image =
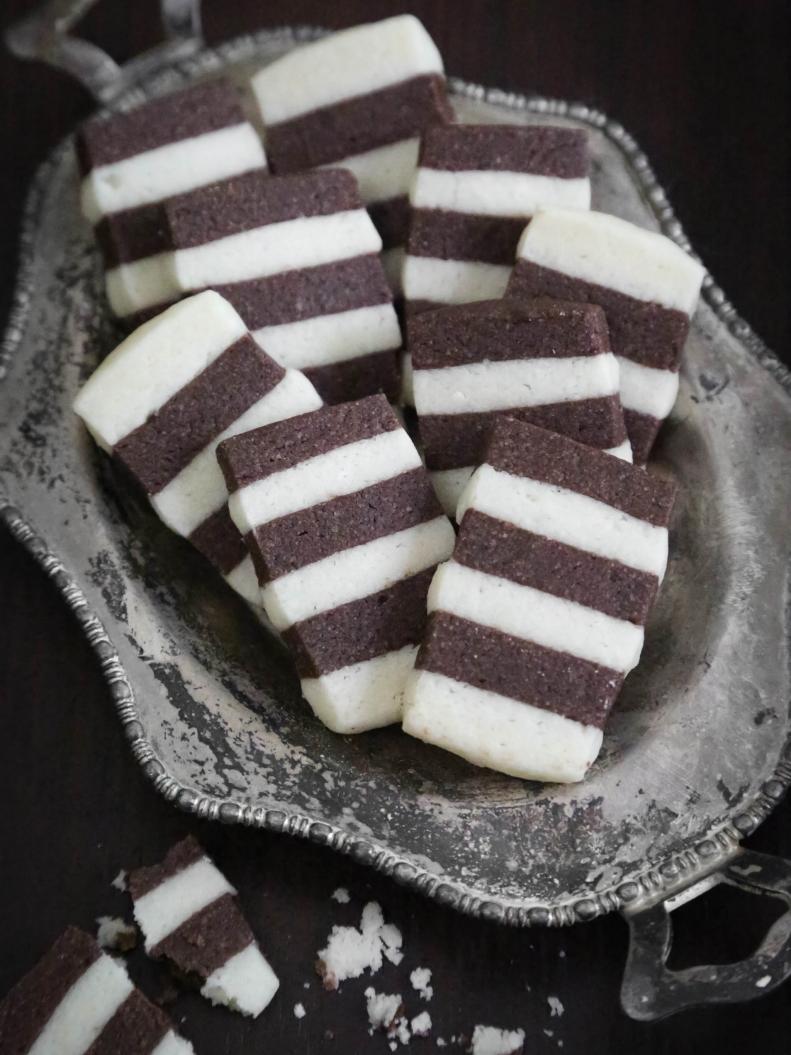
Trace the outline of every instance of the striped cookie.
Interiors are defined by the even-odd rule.
[[[606,313],[612,348],[619,360],[621,400],[636,464],[645,464],[662,423],[672,409],[678,390],[678,374],[683,347],[700,290],[705,269],[668,238],[604,213],[549,209],[534,217],[520,241],[516,263],[508,288],[509,294],[525,297],[544,296],[599,304]]]
[[[335,732],[358,732],[400,720],[404,679],[411,668],[424,627],[426,594],[434,567],[452,552],[453,530],[440,507],[414,445],[383,395],[328,408],[236,437],[221,444],[217,453],[231,496],[228,508],[238,529],[246,537],[258,573],[265,611],[293,652],[304,695],[319,718]]]
[[[642,648],[645,622],[666,568],[669,520],[675,495],[674,485],[608,455],[524,422],[503,418],[496,423],[483,465],[475,472],[459,503],[460,532],[452,560],[438,569],[428,595],[429,627],[405,696],[404,731],[464,757],[471,762],[526,779],[566,782],[581,781],[600,750],[604,723],[627,673],[637,664]]]
[[[174,1031],[168,1017],[133,985],[122,963],[104,953],[92,937],[75,927],[69,927],[39,962],[8,994],[0,1005],[0,1050],[8,1055],[190,1055],[194,1050],[191,1044]]]
[[[353,173],[383,241],[385,267],[397,293],[408,223],[408,192],[417,161],[420,136],[426,128],[453,120],[447,99],[441,56],[422,24],[412,15],[401,15],[374,23],[356,26],[295,49],[257,73],[251,83],[266,129],[267,152],[274,172],[285,173],[323,165],[343,166]]]
[[[610,349],[604,312],[596,306],[545,300],[523,302],[512,299],[455,306],[427,312],[409,319],[408,331],[414,366],[414,395],[427,466],[446,512],[453,516],[460,493],[481,460],[493,421],[503,414],[533,423],[631,461],[631,453],[618,394],[618,364]]]
[[[119,459],[141,485],[163,522],[179,535],[189,538],[243,597],[260,606],[260,595],[255,574],[242,540],[227,513],[227,493],[214,451],[224,437],[321,406],[320,398],[308,380],[298,371],[284,369],[266,354],[252,338],[236,311],[217,292],[207,291],[176,304],[135,331],[104,360],[74,400],[74,411],[82,418],[99,446]]]
[[[220,1004],[255,1018],[268,1006],[278,989],[279,981],[264,957],[235,899],[236,892],[193,837],[189,836],[170,850],[161,864],[141,868],[129,874],[128,885],[133,901],[134,916],[144,936],[146,953],[155,958],[164,958],[180,971],[201,981],[201,994],[215,1004]]]
[[[82,177],[81,199],[84,214],[93,225],[106,268],[106,289],[112,310],[117,316],[137,318],[178,298],[169,263],[170,245],[160,204],[168,197],[254,169],[265,170],[266,159],[259,137],[244,115],[235,88],[227,81],[219,80],[195,86],[151,101],[131,111],[92,120],[83,125],[76,138],[77,157]]]
[[[329,403],[382,391],[394,396],[398,386],[396,351],[402,343],[388,285],[377,253],[382,242],[361,204],[353,176],[343,170],[329,170],[275,178],[254,172],[171,200],[165,208],[172,243],[176,284],[183,293],[210,287],[220,292],[234,305],[257,341],[283,366],[302,370]]]

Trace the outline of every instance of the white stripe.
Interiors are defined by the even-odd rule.
[[[301,679],[302,693],[318,718],[335,733],[353,734],[388,725],[401,720],[403,705],[403,695],[407,677],[414,666],[418,646],[410,646],[312,678]]]
[[[225,894],[234,894],[235,890],[207,857],[203,857],[165,880],[133,903],[134,916],[144,935],[146,953],[150,950],[194,915]]]
[[[173,259],[171,253],[165,252],[132,262],[119,265],[107,271],[105,277],[106,293],[112,310],[118,317],[124,317],[149,308],[172,301],[178,297],[179,293],[172,267]]]
[[[258,526],[340,496],[351,494],[420,466],[421,462],[418,452],[405,430],[398,428],[335,448],[256,481],[238,490],[230,497],[229,508],[233,521],[243,534]]]
[[[457,516],[460,522],[467,509],[473,508],[526,530],[655,575],[661,579],[666,567],[668,542],[667,529],[644,521],[586,495],[483,465],[473,475],[459,502]]]
[[[264,350],[283,365],[301,370],[348,361],[365,355],[390,349],[395,350],[401,346],[401,336],[397,316],[390,302],[258,329],[253,335]]]
[[[261,607],[261,593],[256,572],[250,555],[248,553],[243,560],[224,577],[229,586],[237,592],[248,603],[261,610],[262,617],[266,618],[263,614]]]
[[[455,518],[458,501],[472,474],[475,470],[475,465],[431,472],[430,475],[435,491],[444,510],[449,517]]]
[[[620,389],[621,401],[624,408],[645,414],[661,420],[667,417],[673,408],[678,393],[679,383],[679,376],[676,372],[644,366],[622,357],[618,357],[620,372]]]
[[[400,15],[377,22],[359,25],[297,48],[267,66],[252,78],[251,85],[265,123],[269,125],[288,120],[318,108],[325,108],[346,99],[376,91],[416,76],[442,72],[442,59],[435,45],[421,23],[412,15]]]
[[[564,598],[459,564],[452,560],[437,569],[428,594],[428,613],[440,610],[539,645],[626,674],[638,663],[645,633],[641,627]]]
[[[435,369],[413,369],[413,387],[416,407],[419,415],[447,415],[531,407],[616,395],[618,391],[618,362],[610,352],[590,356],[480,361]]]
[[[322,265],[380,251],[383,245],[365,209],[360,208],[325,215],[304,217],[254,228],[198,246],[175,250],[173,264],[177,282],[182,291],[261,278],[291,270]]]
[[[196,377],[230,346],[247,332],[244,323],[229,303],[213,291],[207,291],[176,304],[137,329],[104,360],[79,392],[73,404],[75,412],[83,419],[99,445],[109,451],[124,437],[141,425],[177,392]]]
[[[295,623],[350,602],[362,599],[416,574],[447,558],[452,551],[455,539],[453,529],[445,516],[423,523],[364,544],[346,549],[275,579],[262,589],[263,603],[269,617],[278,630],[283,630]]]
[[[630,441],[627,439],[616,447],[605,449],[605,454],[606,453],[625,461],[629,463],[633,463],[633,453]]]
[[[219,1004],[256,1018],[270,1003],[279,987],[279,981],[254,941],[209,975],[201,989],[201,994],[215,1004]]]
[[[150,1055],[194,1055],[194,1049],[191,1043],[177,1034],[173,1030],[169,1030],[162,1039],[151,1052]]]
[[[266,159],[260,139],[251,124],[245,122],[167,144],[94,169],[82,180],[81,199],[83,214],[92,223],[111,213],[159,201],[266,165]]]
[[[392,293],[395,298],[399,297],[402,293],[402,274],[405,255],[405,251],[403,247],[396,247],[383,251],[380,255],[380,257],[387,281]]]
[[[28,1051],[28,1055],[83,1055],[96,1040],[115,1013],[133,991],[133,986],[124,968],[110,957],[103,954],[88,967],[67,992]]]
[[[576,278],[602,286],[641,300],[652,301],[691,315],[695,308],[705,270],[669,238],[609,214],[561,209],[549,209],[538,212],[522,235],[517,251],[517,257]]]
[[[540,208],[555,206],[582,209],[590,209],[590,181],[586,178],[561,178],[522,172],[493,170],[449,171],[422,167],[417,169],[410,195],[411,204],[416,208],[437,209],[466,214],[528,219]]]
[[[222,432],[164,487],[158,494],[151,496],[151,503],[165,524],[180,535],[188,536],[212,514],[221,508],[228,496],[226,485],[216,457],[216,449],[220,442],[228,437],[320,408],[323,402],[312,385],[299,371],[287,370],[283,379]]]
[[[498,299],[504,295],[511,272],[510,266],[466,261],[446,260],[428,257],[418,257],[406,254],[402,274],[403,293],[407,300],[428,300],[440,303],[465,303],[489,299]]]
[[[420,670],[410,677],[405,695],[404,732],[459,755],[474,764],[525,779],[569,783],[582,780],[601,748],[602,731],[596,727],[585,725],[548,710],[465,684],[436,673]]]
[[[321,168],[343,168],[351,171],[357,180],[360,195],[364,203],[369,204],[407,195],[414,176],[418,158],[420,138],[401,140],[326,164]]]

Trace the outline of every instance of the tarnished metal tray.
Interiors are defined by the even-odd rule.
[[[791,912],[780,918],[755,956],[740,964],[671,974],[663,967],[670,935],[667,910],[721,880],[791,901],[791,865],[740,850],[739,841],[767,815],[791,779],[788,583],[788,515],[791,508],[791,379],[708,277],[692,329],[676,408],[656,455],[681,483],[668,576],[648,632],[644,661],[630,677],[606,733],[604,749],[585,784],[568,787],[535,785],[476,769],[390,729],[346,739],[328,732],[310,714],[282,649],[189,546],[167,532],[116,478],[69,408],[77,388],[119,336],[104,307],[99,260],[78,210],[77,173],[70,142],[64,142],[44,164],[31,191],[23,225],[21,272],[0,362],[0,517],[55,581],[96,652],[131,750],[157,789],[178,806],[204,817],[284,831],[339,849],[455,909],[510,924],[567,924],[621,909],[633,927],[623,998],[628,1013],[647,1019],[695,1002],[746,998],[770,990],[791,972]],[[120,108],[227,67],[243,75],[317,30],[261,32],[206,51],[199,44],[189,3],[164,3],[171,44],[121,70],[92,46],[87,55],[64,35],[63,2],[50,9],[10,33],[14,49],[56,62],[80,76],[102,100]],[[510,95],[453,81],[453,102],[462,120],[564,123],[587,128],[594,155],[594,205],[688,243],[644,156],[624,129],[583,105]]]

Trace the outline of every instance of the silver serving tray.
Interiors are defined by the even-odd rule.
[[[755,956],[740,964],[670,973],[663,967],[670,939],[669,910],[720,880],[780,897],[791,907],[791,864],[741,850],[739,841],[763,820],[791,781],[789,634],[787,596],[791,377],[744,323],[709,276],[688,343],[678,403],[659,445],[657,462],[681,482],[668,575],[648,632],[643,663],[630,677],[606,732],[603,752],[584,784],[565,787],[526,783],[475,768],[390,729],[348,739],[331,734],[308,712],[284,651],[188,545],[169,533],[125,487],[70,411],[74,393],[120,336],[105,310],[99,261],[78,211],[76,166],[69,140],[42,166],[31,190],[23,223],[20,277],[0,356],[0,517],[57,584],[95,650],[132,752],[159,792],[179,807],[202,817],[292,833],[345,852],[452,908],[511,925],[564,925],[620,909],[631,921],[632,941],[622,997],[634,1017],[654,1018],[694,1002],[741,999],[768,991],[791,973],[791,912],[780,918]],[[46,58],[78,75],[101,100],[122,108],[223,68],[240,77],[318,31],[287,29],[241,38],[211,51],[200,46],[194,4],[164,1],[170,43],[121,70],[100,52],[62,35],[81,0],[58,0],[8,34],[16,52]],[[513,95],[452,81],[453,101],[462,120],[566,124],[588,130],[594,161],[594,205],[688,243],[646,159],[623,128],[586,106]]]

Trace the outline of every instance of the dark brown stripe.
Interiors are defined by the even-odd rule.
[[[387,350],[360,356],[341,362],[305,369],[304,372],[325,402],[331,404],[362,398],[371,394],[382,393],[391,401],[395,401],[400,391],[399,361],[397,351]]]
[[[627,409],[623,410],[626,427],[633,451],[633,457],[635,465],[644,465],[648,459],[662,424],[662,421],[652,416]]]
[[[520,172],[560,178],[583,178],[588,175],[589,165],[587,134],[581,130],[550,126],[467,125],[467,124],[433,128],[426,133],[422,141],[419,165],[423,167],[451,171],[475,170]]]
[[[232,894],[225,894],[192,916],[153,948],[150,954],[155,958],[165,958],[186,974],[195,975],[204,980],[232,957],[254,942],[254,937]]]
[[[249,335],[245,335],[227,349],[195,378],[181,389],[144,423],[117,444],[114,451],[149,494],[157,494],[210,443],[255,403],[275,387],[285,375],[284,369],[263,352]]]
[[[408,195],[404,195],[378,202],[369,204],[367,210],[383,242],[383,250],[402,246],[406,244],[410,218],[410,207]]]
[[[270,177],[263,168],[168,199],[165,206],[170,233],[174,246],[183,249],[200,245],[256,228],[299,218],[321,216],[362,208],[355,178],[347,170],[335,169],[278,178]]]
[[[244,122],[244,117],[236,90],[227,80],[216,80],[151,100],[127,113],[120,113],[86,122],[77,134],[76,147],[79,165],[83,175],[93,168],[116,162],[159,147]]]
[[[555,301],[544,298],[530,302],[495,300],[449,306],[411,318],[407,327],[408,345],[416,369],[436,369],[489,360],[497,361],[591,356],[610,352],[606,320],[602,310],[594,305]]]
[[[243,561],[247,553],[243,538],[230,517],[226,503],[220,509],[211,515],[190,534],[189,540],[223,575],[227,575]]]
[[[29,1050],[67,993],[84,973],[102,955],[99,946],[89,935],[74,927],[69,927],[37,963],[11,990],[0,1004],[0,1049],[5,1053],[24,1053]]]
[[[502,417],[508,417],[559,433],[589,447],[604,450],[617,446],[627,438],[621,406],[617,395],[527,408],[517,408],[496,412],[449,415],[425,415],[420,418],[420,433],[424,446],[427,465],[433,471],[480,464],[484,461],[486,449],[493,427]]]
[[[205,852],[193,836],[188,836],[170,849],[163,860],[155,865],[142,867],[131,872],[128,877],[128,888],[133,901],[142,897],[165,881],[206,856]]]
[[[425,522],[443,514],[425,469],[420,467],[347,495],[343,495],[277,519],[254,529],[248,539],[249,548],[253,555],[260,582],[267,582],[336,553],[377,539]]]
[[[656,303],[643,301],[595,284],[586,282],[524,260],[518,260],[512,273],[506,296],[527,298],[546,296],[560,299],[598,304],[605,310],[612,349],[617,354],[646,366],[677,371],[689,326],[689,319],[684,312],[666,308]]]
[[[469,509],[463,516],[453,558],[459,564],[584,605],[616,618],[644,626],[657,592],[658,580],[655,576],[521,529],[474,509]]]
[[[85,1055],[151,1055],[156,1046],[172,1027],[169,1017],[158,1007],[149,1001],[139,989],[134,989],[102,1030],[98,1038],[86,1051]]]
[[[436,612],[430,616],[426,635],[415,666],[449,677],[460,682],[544,709],[581,723],[602,728],[624,680],[623,675],[588,661],[541,646],[444,612]]]
[[[229,301],[242,317],[249,329],[253,330],[390,302],[391,295],[378,254],[367,254],[314,267],[294,269],[259,279],[212,287]]]
[[[302,678],[311,678],[418,643],[421,639],[426,623],[426,597],[434,572],[433,568],[397,583],[387,589],[341,606],[297,624],[284,633],[283,637],[294,656],[298,674]]]
[[[438,310],[447,306],[447,304],[424,299],[405,300],[405,305],[404,312],[407,319],[419,314],[430,311]]]
[[[117,212],[104,217],[93,230],[106,268],[113,268],[121,264],[133,262],[165,251],[171,248],[164,210],[161,202]]]
[[[301,462],[339,447],[401,427],[399,419],[383,395],[374,395],[358,401],[323,408],[258,428],[223,441],[218,448],[218,459],[231,493],[258,480],[296,465]]]
[[[677,489],[676,483],[646,472],[640,468],[573,441],[566,437],[512,418],[500,417],[494,426],[485,457],[494,468],[558,486],[590,497],[652,524],[668,526]]]
[[[420,208],[413,210],[408,239],[408,252],[414,256],[488,263],[499,265],[513,265],[520,236],[526,224],[526,218],[512,218],[497,216],[474,215],[446,210]]]
[[[130,333],[153,318],[160,314],[183,297],[177,296],[171,300],[161,302],[133,314],[122,317],[118,321],[123,328],[125,332]]]
[[[313,110],[307,113],[268,127],[266,134],[266,146],[269,162],[276,173],[292,172],[334,162],[383,146],[420,135],[423,130],[431,125],[452,120],[454,116],[447,100],[444,77],[425,74],[388,87]]]

